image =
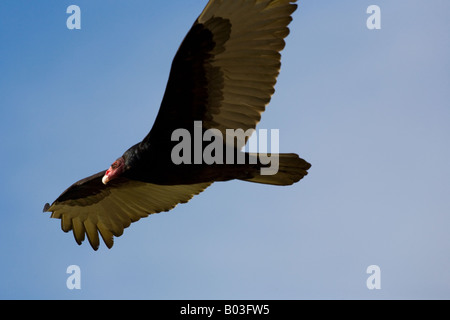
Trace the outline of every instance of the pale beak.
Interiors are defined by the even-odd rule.
[[[109,177],[105,174],[102,179],[102,183],[105,185],[110,181]]]

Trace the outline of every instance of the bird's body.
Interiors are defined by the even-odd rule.
[[[150,148],[149,152],[144,152],[136,146],[126,152],[126,156],[132,156],[136,157],[132,163],[130,170],[125,171],[122,176],[127,178],[133,180],[164,185],[177,185],[230,180],[235,179],[240,179],[251,178],[254,176],[250,172],[255,173],[259,172],[260,165],[242,164],[207,164],[203,162],[200,164],[195,164],[193,158],[190,164],[174,164],[171,158],[171,149],[163,148]]]
[[[150,132],[143,140],[126,151],[109,169],[79,181],[66,190],[52,205],[46,204],[44,212],[52,212],[52,217],[61,219],[62,229],[67,232],[72,230],[79,245],[87,235],[92,247],[96,250],[99,245],[99,232],[109,249],[113,244],[113,236],[120,236],[130,224],[150,214],[170,210],[179,203],[184,203],[215,182],[238,179],[252,182],[276,185],[290,185],[300,180],[307,174],[310,164],[295,154],[276,154],[277,172],[269,175],[261,172],[270,165],[261,155],[245,153],[241,150],[248,140],[248,134],[229,140],[230,132],[247,131],[255,128],[273,93],[280,66],[280,52],[284,47],[292,12],[296,9],[295,0],[244,0],[238,1],[210,0],[205,9],[196,21],[182,43],[173,61],[167,86],[158,115]],[[206,141],[190,141],[189,147],[174,153],[181,140],[174,139],[174,133],[178,130],[194,138],[199,132],[202,138],[210,130],[214,137]],[[207,149],[214,157],[215,163],[202,158]],[[174,154],[180,157],[181,152],[185,162],[174,161]],[[211,152],[213,141],[215,149]]]

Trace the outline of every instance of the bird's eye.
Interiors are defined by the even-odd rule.
[[[118,165],[119,167],[118,161],[115,162],[111,165],[112,169],[117,169]]]

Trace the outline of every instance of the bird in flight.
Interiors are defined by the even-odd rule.
[[[215,182],[235,179],[271,185],[292,185],[304,177],[311,165],[294,153],[275,155],[278,162],[277,172],[269,175],[261,173],[268,164],[257,154],[240,151],[248,141],[248,136],[220,140],[224,158],[231,149],[234,158],[243,157],[243,162],[216,161],[212,163],[193,161],[173,162],[174,149],[179,142],[173,139],[173,133],[180,129],[193,135],[197,129],[204,133],[210,129],[219,136],[226,137],[230,129],[247,131],[255,128],[272,96],[281,65],[281,52],[285,46],[284,40],[289,33],[288,26],[297,7],[296,0],[210,0],[182,42],[173,60],[167,85],[156,119],[148,135],[140,142],[130,148],[106,170],[76,182],[60,195],[52,204],[45,204],[44,212],[51,212],[51,218],[60,219],[63,232],[73,232],[76,241],[80,246],[86,237],[94,250],[99,248],[101,237],[108,248],[113,247],[114,237],[119,237],[130,224],[155,213],[169,211],[178,204],[185,203]],[[191,150],[183,150],[183,158],[192,151],[191,157],[195,157],[199,147],[194,145]],[[202,142],[200,152],[204,151],[206,146]],[[222,154],[216,147],[215,156]]]

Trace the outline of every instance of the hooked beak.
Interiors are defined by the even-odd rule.
[[[110,175],[110,168],[109,171],[108,169],[102,179],[102,183],[105,185],[107,185],[107,184],[110,180],[109,173]]]
[[[105,186],[110,180],[109,177],[105,174],[103,178],[102,177],[102,182]]]

